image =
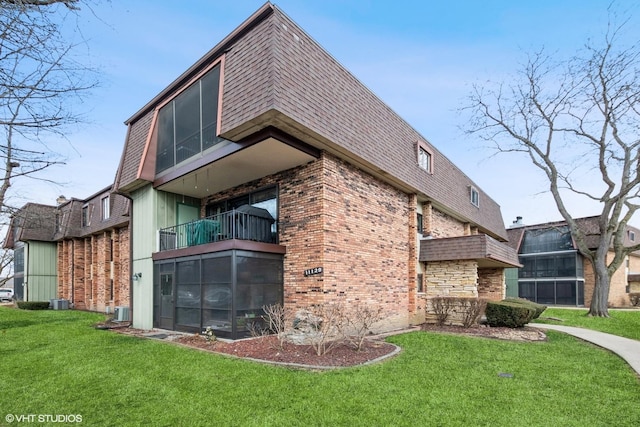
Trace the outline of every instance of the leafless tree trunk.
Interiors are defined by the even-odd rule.
[[[76,61],[77,45],[65,38],[63,29],[70,25],[77,29],[76,16],[81,0],[0,0],[0,224],[8,224],[8,215],[15,211],[8,201],[8,194],[12,186],[23,178],[46,180],[40,173],[53,165],[63,163],[51,139],[64,139],[70,126],[83,120],[82,112],[74,110],[73,106],[82,104],[78,100],[83,94],[96,85],[94,71]],[[7,276],[7,268],[2,268],[0,276]]]
[[[92,70],[77,62],[74,57],[76,45],[65,39],[62,33],[66,20],[74,17],[80,0],[0,0],[0,126],[2,133],[0,144],[1,169],[0,200],[0,210],[6,213],[7,192],[17,178],[24,177],[39,179],[38,173],[51,166],[62,162],[55,149],[47,144],[51,136],[64,137],[69,126],[82,121],[82,112],[73,109],[78,97],[96,85]]]
[[[527,63],[512,82],[474,87],[467,110],[473,113],[466,132],[479,135],[501,153],[524,153],[547,177],[550,191],[560,213],[567,223],[579,251],[593,267],[596,280],[589,315],[608,317],[608,299],[611,275],[622,265],[629,253],[640,249],[640,245],[626,243],[627,225],[638,209],[640,181],[640,51],[636,45],[619,49],[617,45],[625,23],[610,27],[601,46],[589,42],[581,53],[566,61],[556,62],[542,51],[529,56]],[[578,226],[564,197],[570,193],[587,199],[603,208],[598,218],[599,238],[597,245],[589,244],[584,231]],[[607,260],[607,253],[612,253],[614,258]]]

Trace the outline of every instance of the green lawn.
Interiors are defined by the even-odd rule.
[[[615,310],[609,310],[610,318],[590,317],[586,316],[588,309],[573,309],[547,308],[536,322],[568,326],[582,327],[609,333],[633,339],[640,340],[640,310],[627,311]],[[562,319],[561,321],[548,319],[549,318]]]
[[[394,359],[376,365],[325,372],[300,371],[218,356],[165,343],[93,329],[91,325],[101,319],[101,315],[74,311],[29,312],[0,307],[0,359],[3,373],[0,379],[0,425],[4,424],[6,414],[82,414],[83,425],[222,426],[398,426],[475,426],[480,425],[503,426],[635,426],[640,424],[640,380],[621,359],[603,350],[559,333],[549,332],[549,342],[523,343],[415,332],[388,338],[404,350]],[[512,378],[500,377],[500,373],[513,374]]]

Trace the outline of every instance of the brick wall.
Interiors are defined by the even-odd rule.
[[[501,300],[505,298],[506,290],[504,272],[504,268],[482,268],[478,270],[478,297],[495,301]]]
[[[284,297],[286,306],[301,308],[317,303],[339,301],[347,303],[357,301],[380,305],[394,316],[389,316],[384,329],[390,329],[408,325],[409,312],[417,310],[415,300],[412,305],[409,298],[410,287],[415,292],[416,256],[408,237],[412,231],[415,240],[415,201],[406,194],[331,155],[323,153],[322,157],[314,162],[219,193],[203,201],[203,211],[206,204],[240,195],[266,186],[278,184],[279,194],[279,243],[287,248],[284,258]],[[323,274],[304,277],[304,269],[323,267]]]
[[[628,285],[626,264],[624,261],[611,278],[608,303],[609,307],[627,307],[631,305],[627,291],[627,287]],[[611,262],[614,257],[612,252],[607,253],[607,263]]]
[[[449,215],[434,208],[433,207],[430,221],[431,227],[431,236],[435,238],[441,238],[461,236],[471,234],[467,224],[464,223],[455,219]]]
[[[129,298],[130,277],[129,268],[129,231],[128,227],[110,230],[89,237],[65,240],[58,243],[58,293],[60,297],[72,301],[75,308],[103,312],[109,310],[111,313],[116,306],[129,306]],[[111,277],[113,278],[113,296],[112,292]],[[113,267],[113,276],[110,271]]]

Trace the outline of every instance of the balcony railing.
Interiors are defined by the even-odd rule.
[[[255,213],[243,211],[241,207],[231,211],[200,219],[187,223],[165,228],[159,230],[158,239],[158,245],[159,251],[164,251],[178,249],[215,242],[234,239],[249,240],[266,243],[276,243],[276,233],[271,229],[275,221],[264,209],[253,208]]]

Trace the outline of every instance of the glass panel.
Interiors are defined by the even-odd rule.
[[[522,265],[523,263],[523,267],[519,269],[519,278],[531,278],[535,277],[535,257],[519,257],[519,261]]]
[[[580,305],[584,305],[584,282],[582,281],[577,281],[578,285],[577,287],[578,291],[578,300],[577,304]]]
[[[555,256],[542,256],[536,258],[535,277],[539,278],[548,277],[555,277]]]
[[[160,274],[160,292],[161,296],[160,307],[161,311],[159,316],[167,318],[172,318],[173,316],[172,292],[173,292],[173,274]]]
[[[208,258],[202,260],[202,265],[203,271],[202,273],[203,283],[219,283],[230,284],[232,280],[231,257],[229,256],[222,256],[224,257]]]
[[[201,151],[200,136],[200,86],[197,82],[175,99],[175,129],[176,151],[176,164],[185,160]]]
[[[200,284],[189,285],[185,285],[179,284],[177,287],[177,292],[176,307],[191,308],[200,308]]]
[[[200,281],[200,261],[196,259],[196,260],[183,261],[176,263],[177,276],[177,280],[176,280],[179,285],[186,284],[198,284]]]
[[[556,262],[556,266],[557,270],[556,275],[558,277],[576,277],[576,253],[571,253],[569,254],[557,255]]]
[[[209,326],[216,331],[223,331],[229,333],[231,332],[231,325],[232,321],[231,310],[203,309],[202,314],[202,327],[205,328]]]
[[[573,244],[572,239],[567,227],[560,227],[558,228],[526,231],[520,253],[531,253],[548,252],[562,250],[568,250],[573,249]]]
[[[181,325],[195,327],[200,328],[200,309],[184,308],[176,308],[176,323]]]
[[[543,304],[555,304],[555,284],[552,280],[551,282],[537,282],[537,296],[536,302]]]
[[[519,292],[518,295],[520,298],[524,298],[533,301],[537,300],[536,299],[535,286],[535,282],[519,282],[518,284],[519,288]]]
[[[577,305],[576,294],[576,281],[557,281],[556,284],[556,304],[565,305]]]
[[[174,134],[173,111],[173,103],[169,103],[159,111],[157,129],[157,144],[156,167],[156,173],[160,172],[174,166],[175,162],[174,155]]]
[[[205,75],[201,80],[202,86],[202,134],[203,136],[202,149],[205,150],[215,145],[224,139],[217,137],[217,118],[218,104],[220,68],[217,66]]]

